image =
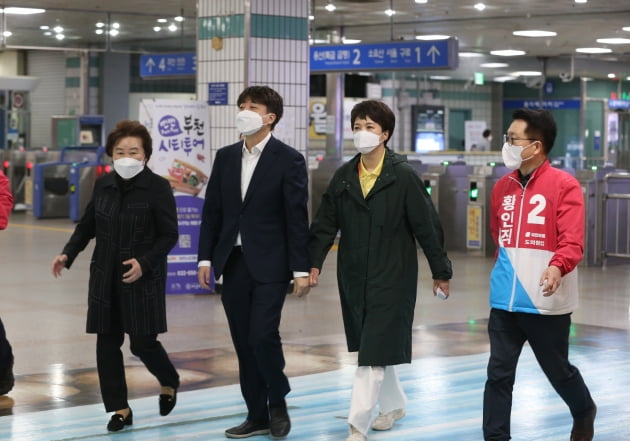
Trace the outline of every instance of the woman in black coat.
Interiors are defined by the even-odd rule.
[[[106,153],[113,158],[114,172],[97,180],[90,203],[62,253],[52,261],[52,273],[57,278],[64,267],[69,269],[77,256],[94,237],[96,241],[90,267],[88,302],[87,333],[97,333],[97,367],[102,397],[107,412],[114,412],[107,426],[109,431],[117,431],[132,423],[132,413],[127,400],[127,388],[121,348],[125,333],[129,334],[131,352],[140,358],[147,368],[158,380],[161,386],[159,401],[160,415],[166,415],[175,407],[179,376],[156,335],[167,331],[166,319],[165,292],[168,253],[178,240],[178,227],[175,200],[169,182],[144,166],[152,154],[152,139],[146,128],[139,121],[120,121],[107,138]]]

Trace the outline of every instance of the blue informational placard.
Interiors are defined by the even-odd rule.
[[[546,99],[542,100],[542,106],[541,105],[541,101],[536,99],[526,100],[512,100],[508,99],[503,101],[503,109],[516,109],[523,108],[538,109],[542,107],[544,109],[549,110],[579,109],[581,107],[581,103],[579,99]]]
[[[630,100],[609,99],[608,101],[608,105],[610,109],[630,109]]]
[[[144,78],[149,77],[182,76],[188,76],[195,75],[196,71],[196,53],[174,53],[172,54],[154,54],[142,55],[140,59],[140,76]]]
[[[386,43],[345,45],[310,46],[310,72],[339,71],[359,71],[421,69],[452,69],[458,67],[458,41],[452,38],[445,40],[421,41],[406,41]]]
[[[228,105],[228,82],[214,82],[212,83],[208,83],[208,105]]]

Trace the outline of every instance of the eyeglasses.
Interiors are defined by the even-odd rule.
[[[524,138],[515,138],[512,136],[505,134],[503,136],[503,140],[504,144],[506,142],[513,146],[514,142],[515,141],[539,141],[538,139]]]

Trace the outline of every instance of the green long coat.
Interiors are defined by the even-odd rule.
[[[338,284],[348,351],[359,351],[358,366],[384,366],[411,362],[412,328],[417,287],[418,267],[416,240],[422,248],[431,268],[433,279],[449,280],[452,275],[451,265],[443,245],[443,234],[439,219],[428,194],[414,170],[407,162],[405,157],[386,150],[382,171],[368,197],[363,197],[358,176],[359,154],[336,171],[323,197],[321,205],[311,225],[310,249],[312,266],[321,270],[323,262],[339,231],[340,235],[337,268]]]

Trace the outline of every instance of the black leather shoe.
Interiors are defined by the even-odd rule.
[[[574,419],[573,425],[571,433],[570,441],[592,441],[594,434],[594,422],[597,410],[595,406],[592,411],[581,419]]]
[[[281,403],[283,404],[276,407],[269,407],[270,416],[270,421],[269,425],[270,433],[270,437],[275,440],[282,440],[289,434],[291,427],[290,419],[286,407],[286,403]]]
[[[176,404],[177,398],[177,390],[175,390],[173,396],[166,394],[160,394],[159,399],[159,407],[161,416],[166,416],[172,411]]]
[[[257,435],[264,435],[269,433],[269,423],[257,423],[247,420],[238,426],[233,427],[225,431],[225,436],[228,438],[245,438]]]
[[[5,368],[0,369],[0,395],[4,395],[11,391],[14,386],[13,363],[13,359],[12,359],[9,366]]]
[[[108,431],[114,432],[115,431],[119,431],[123,429],[126,425],[132,425],[132,420],[133,418],[131,408],[129,413],[126,418],[123,415],[116,413],[112,416],[107,426]]]

